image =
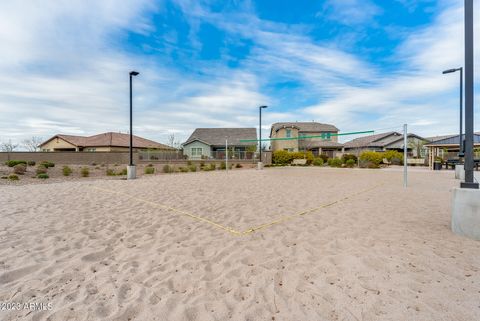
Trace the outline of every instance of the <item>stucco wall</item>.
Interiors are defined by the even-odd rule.
[[[293,151],[297,152],[298,150],[298,140],[281,140],[277,141],[273,140],[271,144],[272,146],[272,150],[274,151],[288,149],[293,149]],[[280,128],[277,132],[273,132],[271,139],[272,138],[286,138],[286,132],[287,132],[285,128]],[[291,137],[298,137],[298,129],[294,128],[286,128],[291,130]]]
[[[76,149],[76,146],[71,144],[64,140],[60,138],[53,138],[53,139],[41,146],[41,150],[53,151],[55,149],[72,149],[70,148]]]
[[[184,146],[183,151],[184,149],[184,155],[187,155],[189,159],[191,159],[196,158],[192,156],[191,151],[192,148],[202,148],[202,155],[206,157],[211,157],[211,147],[208,145],[199,141],[194,141],[189,144],[185,145]],[[198,158],[202,158],[200,157],[195,157]]]
[[[0,162],[3,163],[8,160],[17,160],[34,161],[38,163],[42,161],[50,161],[59,164],[88,164],[95,163],[99,164],[103,163],[108,164],[128,164],[129,160],[129,152],[11,152],[13,153],[0,152]],[[133,158],[135,163],[139,162],[137,153],[133,153]]]

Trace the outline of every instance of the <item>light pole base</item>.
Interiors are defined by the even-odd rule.
[[[455,179],[465,180],[464,179],[464,165],[457,164],[459,165],[455,165]],[[463,173],[463,177],[462,175]]]
[[[136,166],[134,165],[128,165],[127,168],[127,180],[135,179],[136,177]]]
[[[261,170],[265,167],[264,166],[263,162],[258,162],[257,165],[257,170]]]
[[[476,189],[454,188],[453,193],[451,227],[453,232],[456,234],[468,237],[476,240],[480,240],[480,190]]]

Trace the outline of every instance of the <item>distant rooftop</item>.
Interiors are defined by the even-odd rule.
[[[246,146],[255,145],[255,142],[240,142],[240,140],[257,140],[257,133],[256,128],[197,128],[191,135],[183,145],[188,144],[196,140],[200,141],[208,145],[215,146],[224,146],[227,138],[229,144],[239,146]]]

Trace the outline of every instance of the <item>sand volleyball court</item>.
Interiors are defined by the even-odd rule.
[[[410,186],[406,191],[402,186],[402,172],[394,170],[360,170],[292,167],[223,172],[204,172],[143,177],[135,181],[107,180],[71,181],[59,183],[0,187],[0,303],[35,303],[37,308],[0,310],[0,320],[426,320],[480,320],[480,243],[452,234],[449,227],[451,189],[459,184],[451,173],[416,171],[410,172]]]

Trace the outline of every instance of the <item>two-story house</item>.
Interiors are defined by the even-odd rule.
[[[272,124],[270,133],[271,143],[271,147],[273,151],[281,150],[285,150],[293,152],[304,151],[311,151],[314,155],[325,154],[333,158],[342,152],[343,144],[338,142],[338,136],[331,134],[337,134],[339,130],[333,125],[314,122],[280,122]],[[308,138],[312,136],[316,136],[313,138]]]

